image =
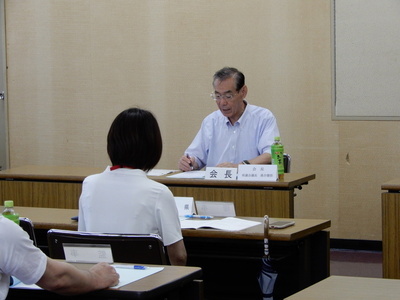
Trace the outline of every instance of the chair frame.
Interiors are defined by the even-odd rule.
[[[284,153],[283,155],[284,159],[284,172],[286,173],[290,173],[291,165],[291,157],[288,153]]]
[[[57,259],[65,259],[63,244],[65,243],[82,244],[106,244],[111,246],[114,262],[129,263],[157,264],[164,265],[168,264],[165,248],[159,235],[155,234],[122,234],[100,233],[76,231],[54,229],[50,229],[47,233],[48,244],[49,248],[49,257]]]
[[[37,246],[37,242],[34,229],[34,225],[30,218],[24,217],[19,217],[20,226],[23,230],[27,232],[34,245]]]

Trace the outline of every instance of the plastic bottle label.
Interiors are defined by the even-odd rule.
[[[19,225],[20,224],[19,219],[19,215],[18,213],[10,214],[5,213],[4,215],[3,213],[3,216],[9,219]]]
[[[278,174],[284,174],[284,163],[283,150],[283,146],[281,145],[272,145],[271,148],[271,150],[272,164],[277,165],[278,169]]]

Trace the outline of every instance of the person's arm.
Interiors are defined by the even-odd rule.
[[[271,154],[267,153],[265,153],[249,160],[247,161],[251,164],[270,164],[271,162]],[[242,162],[237,163],[239,164],[227,163],[229,162],[225,162],[217,165],[217,167],[228,168],[237,168]]]
[[[118,284],[119,279],[119,275],[112,266],[106,263],[100,263],[95,265],[87,271],[77,269],[76,267],[67,263],[48,258],[45,272],[41,278],[37,283],[38,286],[56,293],[67,295],[72,295],[86,293],[95,290],[103,289]]]
[[[254,158],[247,160],[251,163],[249,164],[270,164],[271,162],[271,154],[269,153],[264,153]]]
[[[171,265],[184,266],[186,265],[187,261],[187,253],[184,244],[183,240],[181,240],[177,242],[170,245],[166,247],[168,255]]]

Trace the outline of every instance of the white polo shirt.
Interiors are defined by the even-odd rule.
[[[6,299],[8,292],[10,281],[10,276],[13,275],[26,284],[33,284],[40,280],[46,270],[47,260],[47,256],[38,248],[34,246],[32,241],[24,230],[15,223],[0,215],[0,296],[0,300]]]
[[[182,240],[182,236],[179,217],[173,194],[166,186],[148,178],[145,172],[139,169],[120,168],[112,171],[108,166],[103,173],[92,175],[85,178],[82,187],[82,192],[79,201],[79,213],[78,230],[92,232],[131,234],[147,234],[154,233],[160,235],[165,246],[167,246]]]

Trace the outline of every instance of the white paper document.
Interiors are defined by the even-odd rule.
[[[261,222],[246,220],[232,217],[229,217],[218,220],[207,220],[189,219],[181,220],[181,229],[190,229],[209,228],[230,231],[238,231],[255,226],[262,223]]]
[[[166,177],[173,178],[192,179],[204,179],[205,177],[205,171],[190,171],[186,172],[183,172],[175,174]]]
[[[141,279],[154,274],[163,270],[165,268],[161,267],[145,267],[142,269],[135,269],[135,265],[113,265],[117,272],[120,276],[118,285],[113,287],[114,288],[118,288],[120,287]]]
[[[177,170],[161,169],[153,169],[147,172],[147,176],[161,176],[172,173],[177,172],[179,171]]]

